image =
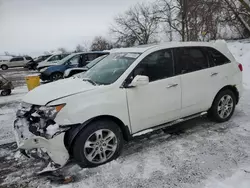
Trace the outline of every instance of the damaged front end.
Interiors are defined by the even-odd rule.
[[[35,157],[41,158],[49,162],[49,165],[54,169],[60,168],[66,164],[69,158],[69,154],[67,150],[64,145],[64,136],[65,132],[70,128],[68,127],[62,127],[54,121],[56,115],[64,106],[64,104],[56,106],[48,107],[50,106],[43,106],[31,105],[23,102],[17,112],[17,118],[14,123],[14,131],[18,147],[23,154],[30,157]]]

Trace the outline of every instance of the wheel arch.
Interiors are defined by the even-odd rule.
[[[1,68],[4,66],[8,67],[6,68],[10,67],[6,64],[1,64]]]
[[[84,128],[94,121],[98,121],[104,119],[112,120],[113,121],[118,125],[122,132],[124,140],[128,142],[131,138],[131,134],[129,129],[127,125],[126,125],[118,118],[114,116],[108,115],[100,115],[102,116],[97,116],[90,119],[81,124],[78,124],[74,126],[65,133],[64,140],[64,144],[65,146],[68,150],[71,155],[72,151],[72,146],[75,140],[75,139],[80,132],[84,130]]]
[[[213,100],[212,106],[216,98],[221,91],[227,90],[227,89],[232,91],[235,95],[236,99],[236,104],[238,104],[239,100],[239,92],[237,88],[235,87],[237,86],[231,85],[229,85],[225,86],[218,91]]]

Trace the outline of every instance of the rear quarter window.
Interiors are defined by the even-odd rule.
[[[207,47],[207,51],[209,56],[210,61],[210,65],[211,67],[215,66],[219,66],[225,64],[230,63],[230,61],[227,57],[217,50],[213,48]]]

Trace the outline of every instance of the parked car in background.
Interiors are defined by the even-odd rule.
[[[64,76],[62,77],[67,78],[68,78],[74,75],[79,74],[85,72],[91,68],[107,56],[108,55],[104,55],[102,56],[101,56],[95,59],[89,63],[85,66],[81,68],[80,67],[78,68],[70,68],[66,70],[65,69]]]
[[[58,62],[69,55],[69,53],[65,53],[67,54],[55,54],[53,55],[41,62],[39,64],[37,67],[38,71],[39,71],[44,68],[47,67],[55,65],[57,65]]]
[[[101,56],[108,54],[108,52],[81,52],[79,53],[75,53],[68,56],[58,62],[56,66],[51,66],[40,70],[41,74],[40,76],[41,80],[45,81],[50,80],[48,81],[53,81],[58,80],[63,78],[64,72],[66,70],[70,68],[77,67],[84,67],[91,61]]]
[[[0,62],[0,66],[2,70],[7,70],[8,68],[15,67],[26,67],[24,66],[28,63],[27,62],[34,60],[31,57],[27,56],[20,56],[18,57],[14,57],[12,58],[8,61]]]
[[[28,61],[30,62],[26,63],[25,68],[27,68],[31,70],[36,70],[39,63],[47,59],[53,55],[43,55],[41,56],[40,56],[36,58],[33,59],[33,61]]]
[[[108,162],[118,157],[122,151],[124,140],[128,141],[135,136],[156,130],[165,128],[169,126],[208,114],[215,122],[224,122],[230,119],[241,96],[243,88],[242,81],[242,65],[238,63],[228,49],[226,43],[222,41],[208,43],[202,42],[172,43],[121,49],[109,55],[85,73],[84,78],[66,79],[40,86],[31,91],[24,97],[22,107],[17,113],[17,119],[14,124],[19,148],[25,151],[40,148],[47,153],[52,161],[60,167],[66,164],[71,155],[81,167],[95,167]],[[25,134],[28,130],[32,134]]]

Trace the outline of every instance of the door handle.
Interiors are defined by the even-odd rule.
[[[178,84],[170,84],[166,87],[169,88],[170,88],[178,86]]]
[[[217,76],[219,74],[217,73],[211,73],[211,76]]]

